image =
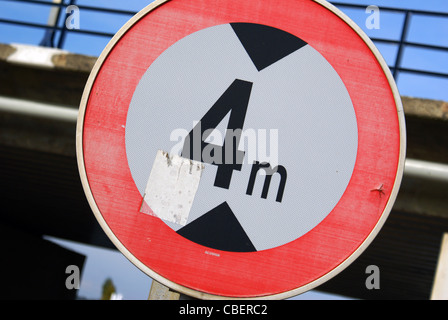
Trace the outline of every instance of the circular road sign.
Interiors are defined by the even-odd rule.
[[[399,94],[387,65],[368,37],[345,15],[326,1],[310,0],[259,1],[173,0],[154,2],[135,16],[116,34],[98,60],[89,79],[81,102],[77,133],[78,162],[83,185],[93,212],[110,239],[127,258],[148,275],[176,291],[200,298],[286,298],[316,287],[337,274],[357,258],[376,236],[392,208],[401,181],[405,151],[404,117]]]

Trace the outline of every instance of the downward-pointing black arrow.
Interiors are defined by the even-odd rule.
[[[260,24],[246,23],[231,23],[231,26],[254,64],[259,72],[260,71],[299,49],[307,45],[307,43],[299,38],[289,33],[282,30]]]

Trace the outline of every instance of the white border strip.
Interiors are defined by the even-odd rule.
[[[54,55],[66,54],[69,52],[60,49],[20,44],[14,44],[14,43],[10,46],[17,50],[7,57],[6,61],[12,63],[24,65],[28,65],[35,66],[42,68],[54,68],[55,66],[52,60]]]
[[[53,105],[36,102],[28,100],[19,99],[0,96],[0,112],[16,114],[23,116],[28,116],[53,120],[68,122],[72,123],[76,123],[78,115],[78,109],[57,105]]]

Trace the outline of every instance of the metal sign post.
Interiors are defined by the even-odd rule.
[[[431,300],[448,300],[448,233],[445,233],[442,238],[440,252],[432,291],[431,296]]]

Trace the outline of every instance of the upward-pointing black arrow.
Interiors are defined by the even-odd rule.
[[[177,231],[177,233],[190,240],[198,244],[211,248],[219,250],[235,252],[252,252],[257,251],[226,201],[224,202],[208,212]]]

